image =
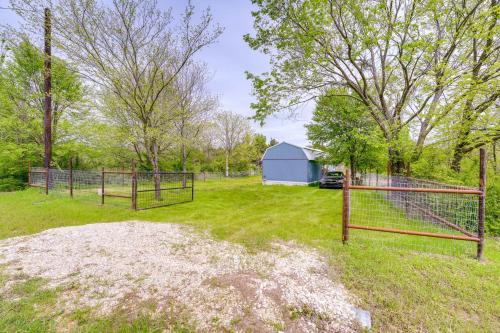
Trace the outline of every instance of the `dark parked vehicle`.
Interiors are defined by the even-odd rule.
[[[334,171],[332,172],[327,172],[320,180],[319,184],[319,188],[335,188],[339,189],[343,188],[344,175],[343,172],[338,171]]]

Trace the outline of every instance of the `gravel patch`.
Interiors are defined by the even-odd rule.
[[[106,223],[53,229],[31,236],[18,237],[0,241],[0,265],[4,265],[3,273],[11,277],[0,291],[5,293],[21,276],[46,278],[50,287],[74,285],[60,296],[58,307],[67,311],[81,307],[93,307],[97,315],[104,315],[126,305],[131,310],[143,301],[155,301],[158,315],[175,310],[186,315],[192,324],[200,331],[224,330],[270,332],[276,331],[293,332],[350,332],[359,329],[355,317],[354,299],[336,279],[325,260],[316,251],[290,243],[273,243],[270,250],[251,254],[242,246],[223,241],[216,241],[208,236],[197,233],[188,227],[173,224],[131,221],[116,223]]]

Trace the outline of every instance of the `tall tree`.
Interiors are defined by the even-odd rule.
[[[307,101],[314,99],[333,87],[348,87],[353,93],[350,97],[358,100],[365,105],[382,132],[388,147],[389,167],[395,173],[402,173],[409,162],[404,159],[409,155],[403,150],[401,142],[408,140],[409,129],[416,133],[415,144],[411,151],[413,159],[418,159],[427,137],[451,110],[446,104],[445,95],[453,90],[463,68],[464,45],[471,42],[469,34],[472,24],[484,23],[484,12],[491,9],[483,0],[466,1],[444,1],[390,0],[386,1],[324,0],[253,0],[259,9],[253,13],[256,36],[245,35],[245,39],[251,47],[270,55],[272,68],[270,73],[259,76],[249,73],[247,78],[252,79],[257,102],[251,105],[256,111],[255,118],[262,121],[271,113],[292,108]]]
[[[217,114],[215,118],[215,129],[218,140],[225,153],[225,174],[227,178],[229,174],[230,159],[236,146],[242,142],[245,137],[250,131],[250,125],[248,120],[243,116],[239,114],[228,111],[224,111]]]
[[[256,166],[260,165],[260,162],[263,155],[268,147],[266,141],[266,137],[262,134],[255,134],[252,139],[252,147],[255,151],[255,156],[253,160]]]
[[[209,80],[209,72],[205,65],[192,63],[183,70],[175,81],[174,92],[179,100],[173,120],[176,137],[180,155],[180,163],[183,172],[187,171],[187,160],[194,146],[198,143],[201,138],[202,133],[206,126],[217,105],[217,100],[208,91],[207,84]]]
[[[463,62],[468,64],[462,74],[463,78],[458,83],[459,89],[457,89],[453,103],[457,105],[457,111],[452,114],[459,119],[455,127],[456,139],[453,149],[452,169],[458,173],[461,168],[461,161],[464,155],[476,148],[500,138],[499,108],[498,99],[500,95],[500,87],[498,79],[500,72],[499,60],[500,56],[500,45],[499,41],[500,27],[498,23],[500,16],[500,9],[498,0],[490,0],[489,10],[482,13],[475,13],[474,20],[478,23],[473,25],[468,32],[471,43],[464,45],[467,56],[463,58]],[[492,118],[487,120],[483,127],[478,122],[489,111],[493,111],[492,105],[496,110]],[[483,14],[484,18],[478,17]],[[477,131],[477,127],[482,128]]]
[[[357,173],[361,169],[376,168],[380,167],[380,154],[385,147],[380,144],[381,134],[374,121],[370,116],[366,106],[359,101],[345,96],[339,96],[334,91],[332,95],[327,94],[320,97],[316,106],[311,123],[306,125],[308,139],[312,142],[314,146],[327,152],[327,157],[329,164],[334,164],[343,163],[350,166],[352,180],[354,181]]]
[[[0,66],[0,129],[0,155],[5,156],[0,159],[5,163],[0,169],[7,170],[10,162],[17,169],[19,165],[19,159],[28,158],[34,162],[43,160],[44,128],[43,124],[44,116],[44,54],[26,38],[19,40],[9,40],[5,63]],[[80,117],[84,90],[82,85],[74,71],[66,62],[56,57],[52,57],[52,135],[55,155],[61,154],[61,146],[77,137],[74,126],[69,126],[76,118]],[[59,163],[54,156],[54,163]]]
[[[271,138],[269,143],[269,147],[276,145],[279,143],[278,140],[274,139],[276,138]]]

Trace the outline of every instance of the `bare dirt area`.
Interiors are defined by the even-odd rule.
[[[4,294],[21,275],[27,278],[40,277],[48,280],[48,287],[71,285],[77,286],[62,294],[57,306],[67,312],[80,307],[92,307],[97,315],[104,315],[124,306],[133,307],[143,301],[154,301],[157,315],[173,309],[188,316],[190,323],[200,331],[217,331],[221,330],[271,332],[275,331],[296,332],[349,332],[358,330],[354,307],[355,299],[348,294],[326,262],[316,251],[290,243],[274,243],[269,250],[251,254],[242,246],[223,241],[219,241],[198,233],[187,227],[173,224],[132,221],[117,223],[106,223],[53,229],[34,235],[0,241],[0,264],[9,281],[0,289]]]

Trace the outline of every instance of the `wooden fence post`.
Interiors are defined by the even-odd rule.
[[[105,174],[104,167],[102,168],[101,179],[101,205],[104,205],[104,200],[105,182]]]
[[[132,203],[132,208],[133,210],[137,210],[137,175],[135,161],[133,161],[132,164],[132,197],[131,195]]]
[[[32,182],[31,175],[31,163],[32,162],[28,161],[28,186],[30,186]]]
[[[477,248],[477,259],[480,260],[482,259],[484,250],[484,230],[485,210],[486,188],[486,152],[484,148],[480,148],[480,157],[479,190],[482,192],[479,197],[478,214],[478,236],[479,240]]]
[[[70,197],[73,198],[73,171],[72,158],[70,158],[69,163],[69,183]]]
[[[350,195],[349,190],[350,172],[347,168],[344,176],[343,189],[343,204],[342,227],[342,241],[344,244],[348,242],[349,238],[349,226],[348,228],[350,213]]]

